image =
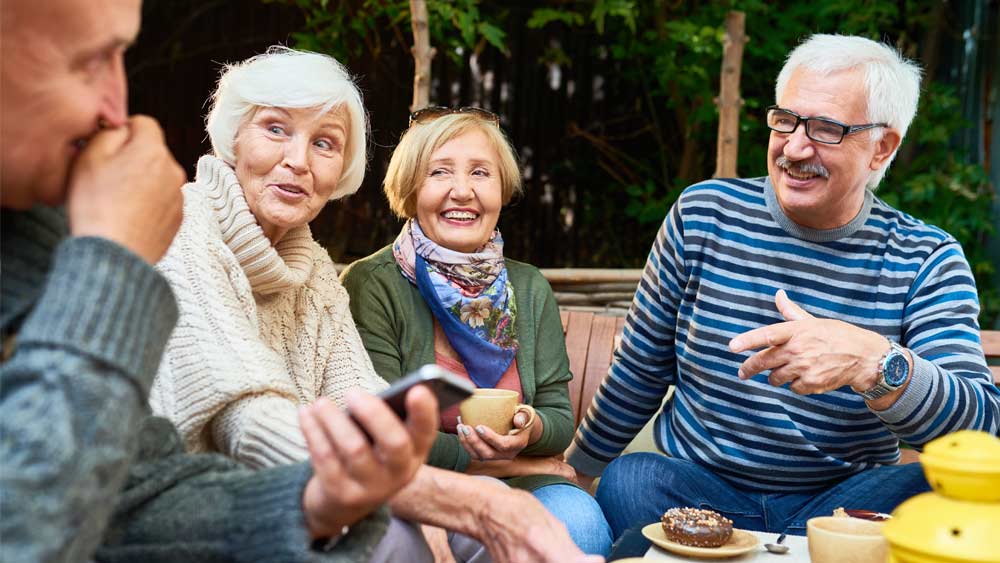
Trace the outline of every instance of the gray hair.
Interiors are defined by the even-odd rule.
[[[776,100],[780,99],[794,71],[801,67],[813,72],[825,75],[858,68],[863,72],[867,97],[867,118],[869,123],[886,123],[904,137],[917,111],[920,91],[921,69],[917,64],[905,58],[893,47],[862,37],[825,34],[814,34],[790,53],[778,76],[775,90]],[[871,172],[866,186],[874,191],[884,176],[896,154],[895,151],[880,169]],[[883,128],[875,128],[870,132],[874,141],[881,139],[884,132]]]
[[[337,187],[331,196],[331,200],[354,193],[360,186],[365,175],[368,122],[358,87],[341,63],[326,55],[292,49],[282,46],[272,46],[265,53],[235,64],[225,66],[212,97],[212,104],[206,119],[206,129],[216,156],[231,166],[235,166],[235,142],[238,131],[260,107],[295,108],[315,108],[322,114],[340,106],[346,109],[349,121],[349,134],[345,148],[344,165]]]

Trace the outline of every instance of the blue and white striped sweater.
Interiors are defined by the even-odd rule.
[[[611,367],[572,445],[568,461],[585,474],[599,474],[656,412],[655,441],[666,454],[699,462],[743,489],[787,492],[817,489],[870,467],[897,462],[899,440],[918,446],[938,436],[967,427],[997,433],[1000,425],[1000,392],[993,384],[982,354],[977,319],[979,307],[974,280],[959,244],[948,234],[896,210],[868,193],[862,211],[851,223],[835,230],[817,231],[800,227],[783,214],[767,178],[748,180],[713,180],[689,187],[672,208],[655,241]],[[727,342],[740,333],[784,320],[773,303],[777,289],[786,289],[790,298],[815,316],[838,319],[878,333],[914,351],[915,368],[911,383],[891,408],[874,414],[849,386],[821,395],[802,396],[767,384],[767,371],[747,381],[738,380],[737,369],[750,353],[730,353]],[[677,388],[661,411],[662,400],[671,384]]]

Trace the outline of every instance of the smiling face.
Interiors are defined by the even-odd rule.
[[[839,145],[818,143],[806,137],[804,123],[792,133],[771,132],[768,151],[768,173],[783,211],[798,225],[815,229],[831,229],[845,225],[857,215],[863,203],[867,180],[871,171],[881,168],[898,145],[901,138],[893,129],[885,129],[881,140],[873,142],[869,131],[847,135]],[[806,117],[826,117],[850,125],[868,124],[864,76],[859,68],[825,75],[799,68],[792,75],[777,105]],[[826,175],[817,172],[825,169]]]
[[[82,145],[96,132],[101,121],[112,127],[123,125],[127,117],[127,106],[123,54],[139,31],[141,0],[47,0],[43,2],[4,1],[0,18],[5,46],[0,53],[0,90],[3,94],[0,116],[0,167],[3,171],[2,196],[4,207],[26,209],[35,204],[58,205],[65,201],[71,166]]]
[[[491,237],[496,226],[502,204],[502,191],[497,152],[482,131],[473,129],[450,140],[432,154],[416,199],[416,217],[421,228],[426,236],[443,247],[460,252],[470,253],[483,246]]]
[[[349,119],[346,111],[335,109],[325,114],[318,114],[315,108],[294,108],[288,109],[264,107],[257,110],[248,122],[238,130],[235,145],[236,164],[235,171],[250,209],[272,244],[277,243],[290,229],[304,225],[316,217],[331,196],[340,180],[349,128]]]

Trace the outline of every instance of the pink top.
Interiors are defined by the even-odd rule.
[[[466,369],[460,360],[451,356],[455,354],[441,331],[435,327],[435,363],[464,379],[471,381]],[[515,359],[510,365],[494,388],[512,390],[518,392],[518,401],[523,402],[522,388]],[[454,405],[441,411],[441,431],[454,434],[457,432],[457,418],[459,414],[459,405]]]

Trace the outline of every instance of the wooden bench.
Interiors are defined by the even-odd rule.
[[[567,310],[561,310],[561,317],[571,372],[575,375],[569,387],[571,401],[576,424],[579,425],[609,369],[613,352],[621,338],[625,317],[604,315],[599,313]],[[982,345],[995,382],[1000,384],[1000,331],[981,331]],[[908,449],[903,451],[902,464],[916,461],[918,455],[916,451]]]
[[[981,339],[984,353],[993,375],[994,381],[1000,386],[1000,330],[985,330],[981,332]]]
[[[574,375],[569,388],[575,423],[579,425],[610,366],[613,352],[620,339],[624,325],[624,317],[596,314],[592,312],[572,311],[561,310],[561,317],[571,371]]]

